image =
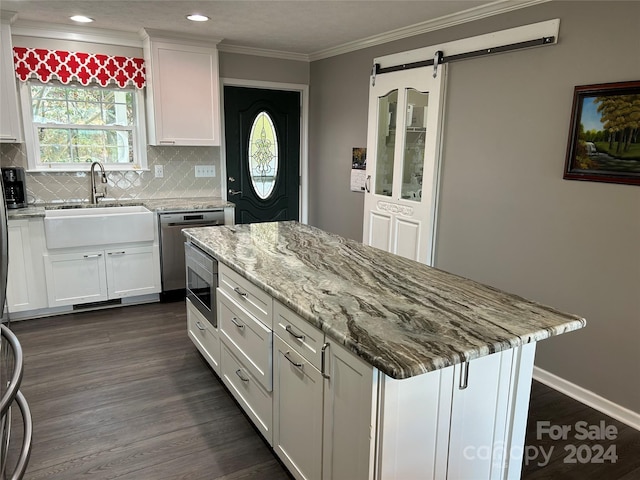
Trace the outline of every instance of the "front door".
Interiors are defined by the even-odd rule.
[[[300,135],[300,92],[224,86],[225,134],[227,183],[227,199],[235,204],[235,223],[250,223],[299,219]]]

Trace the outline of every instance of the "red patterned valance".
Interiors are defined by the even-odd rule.
[[[144,60],[140,58],[63,51],[33,48],[14,47],[14,62],[17,77],[22,81],[34,78],[46,83],[55,78],[65,84],[75,80],[86,86],[92,83],[96,83],[104,87],[114,83],[122,88],[131,84],[142,89],[145,85],[145,69]]]

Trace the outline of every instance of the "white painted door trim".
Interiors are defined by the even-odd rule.
[[[299,200],[300,222],[305,224],[308,223],[308,147],[309,103],[309,86],[305,84],[286,83],[252,80],[230,78],[222,77],[220,82],[221,114],[222,118],[221,125],[221,133],[222,137],[221,148],[221,193],[223,199],[227,200],[226,177],[226,152],[224,123],[224,87],[229,86],[268,89],[287,91],[298,91],[301,95],[300,152],[300,172],[301,180],[299,190]]]

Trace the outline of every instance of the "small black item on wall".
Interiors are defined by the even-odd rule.
[[[640,185],[640,81],[623,82],[580,86],[575,87],[564,175],[564,179]]]

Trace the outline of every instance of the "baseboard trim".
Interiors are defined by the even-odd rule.
[[[631,410],[621,406],[595,393],[568,381],[534,365],[533,374],[533,378],[538,381],[572,398],[609,416],[639,431],[640,431],[640,413]]]

